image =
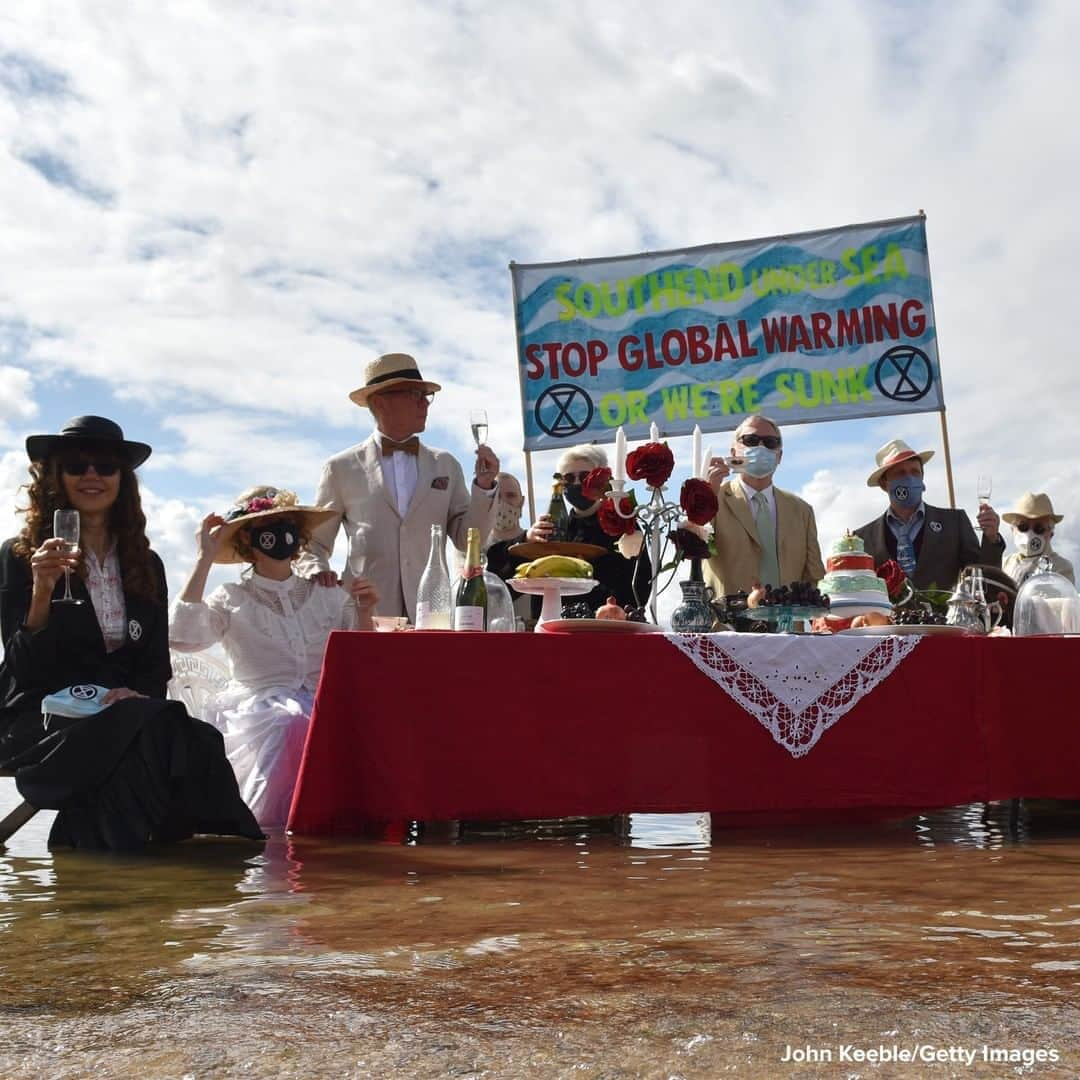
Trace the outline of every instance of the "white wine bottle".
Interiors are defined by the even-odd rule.
[[[451,583],[446,559],[443,527],[435,523],[431,527],[431,547],[428,561],[419,583],[416,604],[416,629],[451,629]]]
[[[469,528],[467,535],[467,545],[465,565],[455,592],[453,614],[453,629],[461,631],[486,631],[488,605],[487,588],[483,574],[479,529]]]

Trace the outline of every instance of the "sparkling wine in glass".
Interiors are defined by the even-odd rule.
[[[477,447],[487,442],[488,432],[488,421],[486,411],[482,409],[478,409],[470,411],[470,423],[472,435],[475,443]]]
[[[53,527],[53,534],[55,538],[63,541],[65,553],[74,554],[78,549],[80,534],[80,516],[78,511],[73,509],[59,509],[54,512]],[[63,596],[55,599],[53,603],[81,604],[82,600],[72,596],[70,589],[70,567],[64,566],[65,588]]]
[[[977,501],[980,506],[988,503],[992,493],[992,477],[988,474],[980,474],[977,478]]]

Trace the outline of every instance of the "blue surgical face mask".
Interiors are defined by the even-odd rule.
[[[272,559],[279,560],[291,559],[299,549],[301,540],[299,530],[296,525],[289,521],[276,521],[261,525],[252,526],[249,531],[250,545],[254,551],[258,551]]]
[[[920,504],[925,488],[924,482],[921,478],[913,476],[896,480],[891,483],[888,490],[890,501],[895,505],[902,508],[915,508]]]
[[[742,470],[748,475],[755,478],[763,478],[771,475],[777,468],[778,452],[760,445],[740,449],[740,455],[743,459],[744,463]]]

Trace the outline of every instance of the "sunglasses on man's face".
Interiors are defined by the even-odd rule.
[[[586,470],[581,472],[570,472],[561,474],[561,480],[566,484],[576,484],[580,485],[584,483],[589,474]]]
[[[764,445],[767,449],[776,450],[781,447],[782,441],[779,436],[765,435],[758,435],[749,433],[739,435],[738,440],[742,445],[749,447],[755,447],[759,445]]]
[[[114,475],[120,470],[120,464],[113,462],[79,461],[62,462],[61,468],[66,475],[79,477],[84,476],[91,467],[99,477],[106,478]]]
[[[425,391],[417,389],[406,388],[404,389],[396,389],[382,392],[380,396],[390,397],[391,396],[408,396],[418,403],[423,401],[430,405],[435,395],[433,391]]]
[[[1039,536],[1047,535],[1050,530],[1048,526],[1042,523],[1032,523],[1025,521],[1016,522],[1016,527],[1020,532],[1025,533],[1030,530]]]

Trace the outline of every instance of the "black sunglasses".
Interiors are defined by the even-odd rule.
[[[571,472],[561,474],[560,479],[567,484],[583,484],[588,476],[590,472]]]
[[[66,475],[79,477],[84,476],[91,467],[99,477],[106,478],[115,475],[119,470],[121,466],[114,462],[78,461],[69,461],[61,463],[61,468]]]
[[[1048,526],[1042,523],[1030,523],[1026,521],[1020,521],[1016,523],[1016,527],[1020,532],[1025,533],[1031,530],[1037,535],[1041,536],[1045,535],[1050,531]]]
[[[749,447],[755,447],[760,444],[771,450],[776,450],[780,448],[782,444],[782,439],[778,436],[766,435],[759,435],[748,433],[739,435],[738,440],[742,445]]]

